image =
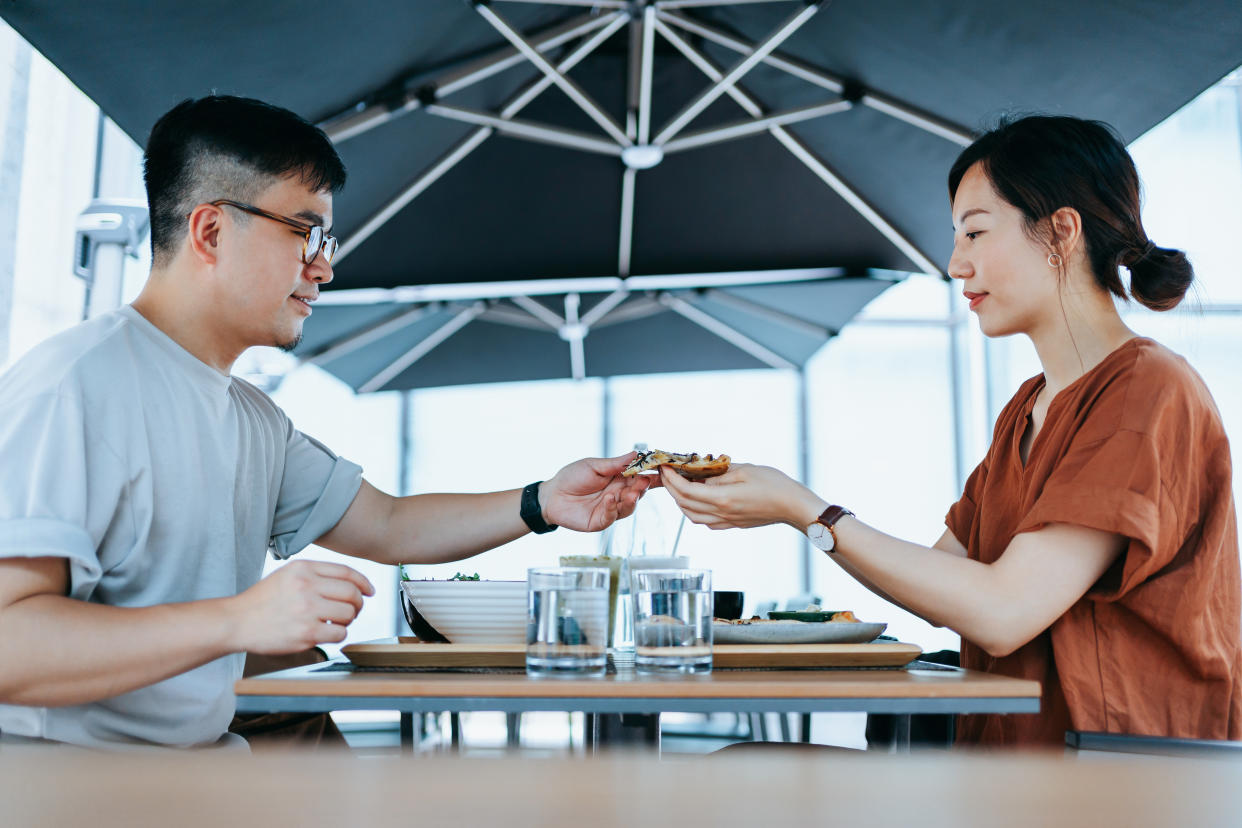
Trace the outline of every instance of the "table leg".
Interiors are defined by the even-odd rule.
[[[414,738],[414,714],[410,713],[402,712],[399,718],[399,723],[400,745],[402,753],[412,753],[414,750],[415,739]],[[420,716],[420,731],[421,729],[421,714]]]
[[[593,755],[597,749],[597,738],[600,714],[583,713],[583,750],[588,755]]]
[[[911,745],[910,739],[911,735],[911,714],[899,714],[894,716],[894,727],[893,740],[894,752],[901,753],[909,753]]]
[[[450,742],[452,752],[457,753],[461,752],[461,724],[460,713],[450,713]]]
[[[587,741],[589,752],[594,753],[604,748],[627,747],[636,747],[655,750],[658,754],[660,746],[660,729],[659,714],[589,714],[592,739]]]
[[[510,748],[520,747],[521,713],[506,713],[506,746]]]
[[[761,742],[767,740],[766,714],[753,712],[748,714],[751,734],[751,740]]]

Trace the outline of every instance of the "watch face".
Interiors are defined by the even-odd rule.
[[[835,539],[829,528],[820,523],[816,522],[809,525],[807,529],[807,537],[815,547],[822,551],[829,552],[835,547]]]

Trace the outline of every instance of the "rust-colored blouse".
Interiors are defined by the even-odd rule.
[[[1058,522],[1090,527],[1128,537],[1128,546],[1100,580],[1045,631],[1007,657],[995,658],[965,639],[962,643],[962,666],[1042,682],[1041,712],[1036,715],[974,715],[959,717],[958,744],[1005,745],[1062,744],[1067,729],[1190,738],[1242,739],[1242,588],[1229,447],[1218,412],[1201,378],[1182,358],[1150,339],[1135,337],[1054,397],[1024,467],[1019,449],[1043,375],[1027,380],[1000,414],[987,455],[970,477],[960,500],[949,510],[945,523],[973,558],[989,564],[999,558],[1015,535]]]

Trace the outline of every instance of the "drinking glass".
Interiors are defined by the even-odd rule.
[[[526,665],[528,674],[535,676],[570,676],[603,675],[606,668],[606,650],[608,638],[609,570],[604,568],[549,567],[528,569],[528,608]]]
[[[609,625],[607,646],[612,649],[616,634],[617,606],[621,583],[624,558],[608,555],[571,555],[559,557],[559,563],[561,567],[587,568],[607,568],[610,574],[609,587],[609,606],[608,611]]]
[[[634,605],[634,623],[636,650],[635,667],[641,673],[693,673],[710,672],[712,664],[712,599],[710,570],[680,569],[639,569],[631,572],[631,588]]]

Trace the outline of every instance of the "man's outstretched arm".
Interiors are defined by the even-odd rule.
[[[520,516],[521,489],[481,494],[421,494],[397,499],[365,482],[339,523],[316,542],[320,545],[340,553],[384,563],[436,563],[459,560],[505,544],[531,531]],[[639,498],[653,482],[651,477],[619,477],[620,473],[635,455],[631,453],[622,457],[584,459],[566,466],[539,486],[539,501],[545,522],[578,531],[599,531],[632,513]]]
[[[339,642],[372,588],[364,576],[342,565],[307,561],[292,562],[237,596],[139,608],[111,607],[68,598],[69,571],[66,558],[0,558],[0,703],[47,707],[88,703],[150,685],[233,652],[250,651],[268,654],[292,653],[326,642]]]

